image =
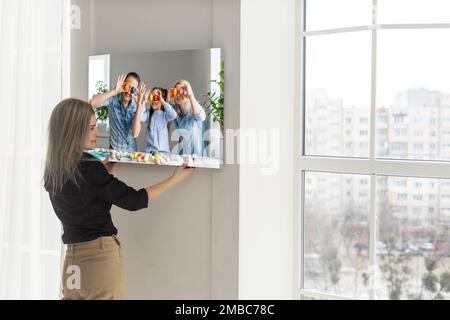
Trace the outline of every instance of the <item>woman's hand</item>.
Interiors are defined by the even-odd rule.
[[[192,168],[188,168],[186,164],[181,165],[183,166],[178,167],[170,178],[163,181],[147,188],[146,189],[148,196],[149,201],[152,201],[165,191],[190,177],[195,170]]]
[[[141,129],[141,120],[142,112],[147,110],[145,109],[146,101],[143,101],[146,94],[146,87],[145,83],[141,82],[141,83],[138,90],[137,88],[135,94],[131,95],[136,103],[136,111],[132,121],[131,128],[131,130],[133,138],[137,138],[139,136]]]
[[[126,78],[126,75],[120,75],[118,78],[118,79],[115,90],[116,90],[116,94],[118,94],[124,92],[124,82]]]
[[[148,102],[151,104],[152,101],[149,101],[149,98],[151,94],[151,90],[149,89],[148,89],[145,94],[144,97],[144,104],[146,104]]]
[[[138,105],[142,105],[142,100],[144,97],[146,93],[146,87],[145,83],[142,82],[140,85],[139,89],[137,91],[137,101]],[[145,101],[144,99],[144,103],[145,105]]]
[[[183,165],[177,168],[174,172],[171,178],[171,179],[174,184],[177,184],[189,178],[193,173],[195,169],[194,168],[190,168],[186,165],[188,164],[183,164]]]
[[[161,91],[162,90],[157,89],[158,94],[161,102],[163,106],[164,105],[166,104],[166,102],[163,97],[163,95]]]
[[[167,99],[168,99],[168,103],[172,103],[174,102],[174,98],[175,98],[172,94],[172,92],[173,88],[172,88],[168,90]]]
[[[193,90],[190,84],[186,83],[184,86],[184,89],[185,87],[187,97],[191,99],[195,97],[194,96]]]

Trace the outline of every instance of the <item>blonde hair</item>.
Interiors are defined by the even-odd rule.
[[[189,81],[182,79],[178,79],[180,80],[176,80],[174,87],[176,87],[178,85],[186,85],[186,84],[190,85]]]
[[[89,103],[76,99],[67,99],[60,102],[54,109],[50,118],[48,130],[48,147],[47,151],[44,175],[44,182],[51,193],[60,192],[66,182],[71,181],[78,187],[81,174],[79,171],[79,163],[83,155],[84,145],[88,135],[91,118],[95,113],[92,107]]]

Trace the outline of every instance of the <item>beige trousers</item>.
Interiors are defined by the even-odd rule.
[[[97,300],[119,300],[124,299],[125,292],[125,272],[123,262],[123,255],[120,242],[116,236],[99,237],[92,241],[67,245],[62,278],[62,292],[64,300],[78,300],[82,299]]]

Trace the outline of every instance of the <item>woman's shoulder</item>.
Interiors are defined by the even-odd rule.
[[[97,160],[97,158],[91,154],[85,151],[84,151],[82,155],[81,160],[80,162],[82,163],[86,163],[93,162],[93,160]]]
[[[77,183],[71,180],[65,181],[60,191],[56,192],[57,193],[67,193],[78,192],[80,186],[87,182],[94,180],[102,180],[107,179],[104,177],[109,175],[104,165],[98,159],[87,153],[83,153],[81,158],[79,162],[79,174],[76,178]],[[46,177],[43,178],[44,186],[45,190],[53,194],[55,193],[52,182]]]
[[[111,177],[104,164],[99,160],[91,155],[85,154],[80,162],[81,170],[82,175],[85,181],[89,184],[94,184],[101,183],[105,181],[108,181]]]
[[[84,152],[80,161],[80,166],[83,171],[83,169],[85,170],[95,168],[104,168],[104,167],[101,161],[94,156],[88,153]]]

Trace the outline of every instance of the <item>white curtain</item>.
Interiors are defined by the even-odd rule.
[[[48,119],[52,109],[61,100],[65,93],[67,74],[65,67],[67,63],[65,54],[67,43],[64,21],[68,20],[65,14],[68,4],[66,0],[0,0],[0,131],[2,143],[0,158],[0,299],[59,299],[61,246],[61,226],[54,213],[42,183],[43,169],[46,148]]]

